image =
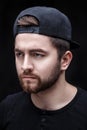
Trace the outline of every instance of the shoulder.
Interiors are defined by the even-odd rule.
[[[76,100],[74,101],[76,101],[76,105],[79,109],[83,109],[83,111],[87,111],[87,90],[80,88],[78,88],[78,91],[76,96]]]
[[[83,99],[87,99],[87,90],[86,90],[82,88],[78,88],[78,94],[80,98],[80,100],[83,100],[87,102],[87,100],[85,100]]]
[[[16,105],[20,102],[24,100],[24,97],[26,97],[26,93],[22,91],[20,92],[19,92],[12,94],[9,95],[1,101],[0,106],[1,107],[6,107],[6,108],[15,106]]]
[[[14,114],[16,114],[16,116],[19,112],[20,111],[22,110],[23,106],[26,106],[24,105],[28,103],[29,96],[30,95],[22,91],[20,92],[9,95],[1,101],[0,106],[0,129],[7,121],[8,123],[9,118],[11,120],[14,118]]]
[[[4,117],[8,117],[8,116],[10,112],[12,116],[12,113],[16,113],[14,112],[18,110],[17,109],[21,108],[22,106],[26,106],[24,105],[28,103],[29,96],[30,95],[24,92],[20,92],[13,94],[9,95],[3,100],[1,101],[0,106],[0,119],[5,116],[4,115],[6,116]]]
[[[7,102],[15,100],[18,98],[20,98],[23,94],[22,90],[21,92],[13,93],[15,94],[10,94],[4,98],[1,102],[2,104],[2,102],[6,102],[7,100]]]

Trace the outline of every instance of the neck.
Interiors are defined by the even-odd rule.
[[[44,91],[40,92],[36,94],[31,94],[31,97],[32,101],[36,107],[41,108],[39,109],[52,110],[56,110],[61,108],[68,104],[74,97],[76,95],[77,89],[73,86],[68,83],[64,80],[60,80],[63,82],[59,82],[59,80],[55,85],[48,89]]]

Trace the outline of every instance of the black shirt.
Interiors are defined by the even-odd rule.
[[[57,110],[53,111],[42,110],[33,105],[32,101],[31,100],[30,95],[24,92],[20,92],[12,95],[7,96],[7,98],[2,101],[0,105],[0,130],[87,130],[87,91],[84,90],[80,88],[78,88],[78,91],[76,95],[72,101],[69,104],[62,108]]]

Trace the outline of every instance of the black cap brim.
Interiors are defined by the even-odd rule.
[[[80,44],[78,42],[74,41],[69,41],[70,43],[70,49],[73,50],[71,49],[76,49],[80,48]]]

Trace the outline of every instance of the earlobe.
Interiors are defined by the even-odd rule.
[[[62,56],[61,61],[61,70],[66,70],[70,64],[73,56],[72,57],[72,52],[70,51],[66,51],[64,55]]]

